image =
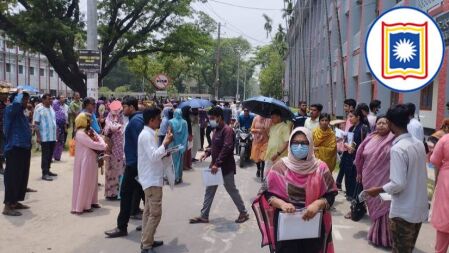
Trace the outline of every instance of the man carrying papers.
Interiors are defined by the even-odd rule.
[[[212,157],[212,161],[210,167],[212,174],[216,174],[220,168],[223,176],[224,186],[240,213],[239,217],[234,221],[237,223],[242,223],[248,220],[249,216],[238,190],[235,185],[234,176],[236,172],[236,167],[233,154],[234,144],[234,134],[233,129],[224,122],[223,111],[220,107],[213,107],[208,113],[211,127],[215,129],[212,140],[211,148],[207,149],[205,153],[201,158],[202,161],[211,155]],[[205,195],[201,216],[190,219],[190,224],[203,223],[209,223],[209,213],[218,185],[212,185],[206,187]]]
[[[154,241],[154,235],[161,219],[162,211],[162,193],[164,169],[164,165],[163,158],[167,156],[166,148],[172,141],[173,135],[169,129],[161,146],[159,148],[155,130],[159,128],[161,121],[161,110],[158,108],[153,108],[143,111],[143,117],[145,126],[138,138],[138,180],[142,186],[145,194],[145,206],[142,225],[141,253],[149,253],[156,252],[152,249],[162,245],[163,241]]]

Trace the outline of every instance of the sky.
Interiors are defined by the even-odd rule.
[[[222,23],[222,37],[236,37],[241,36],[245,38],[254,46],[259,46],[267,44],[270,42],[270,38],[267,38],[266,32],[264,29],[265,20],[262,15],[265,13],[273,20],[273,36],[279,24],[284,23],[282,16],[283,0],[208,0],[208,2],[204,4],[200,2],[193,4],[194,9],[205,12],[215,20]],[[81,0],[80,4],[82,12],[86,12],[86,0]]]

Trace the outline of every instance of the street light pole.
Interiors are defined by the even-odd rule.
[[[218,100],[219,98],[218,89],[219,91],[219,74],[220,58],[220,54],[221,30],[221,23],[218,23],[218,36],[217,41],[216,60],[216,68],[215,87],[215,99]]]
[[[238,61],[237,78],[237,84],[236,97],[236,101],[239,101],[240,99],[239,91],[240,75],[240,55],[238,51],[237,52]]]
[[[97,19],[97,0],[87,0],[87,50],[98,50]],[[98,73],[87,73],[87,79],[86,83],[87,89],[87,97],[91,97],[98,100]]]

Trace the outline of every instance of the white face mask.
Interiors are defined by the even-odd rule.
[[[214,128],[215,128],[219,125],[218,124],[216,120],[210,120],[210,122],[209,122],[211,127]]]

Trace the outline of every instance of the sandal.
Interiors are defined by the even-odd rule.
[[[349,212],[343,217],[346,219],[352,219],[352,215],[351,212]]]
[[[87,209],[83,211],[87,213],[92,213],[93,211],[92,207],[91,209]]]
[[[15,211],[15,206],[11,204],[5,204],[5,206],[3,210],[2,214],[8,216],[20,216],[23,214],[16,210]]]
[[[93,204],[92,203],[91,208],[94,208],[97,209],[102,207],[98,204]]]
[[[248,220],[249,220],[249,214],[247,213],[241,213],[237,219],[236,218],[235,223],[243,223]]]
[[[33,193],[31,192],[36,192],[38,191],[30,188],[28,188],[27,187],[26,192]]]
[[[209,220],[205,218],[201,217],[195,217],[197,218],[193,218],[189,220],[189,223],[192,224],[209,223]]]
[[[83,212],[71,211],[70,213],[72,214],[79,215],[83,214]]]

